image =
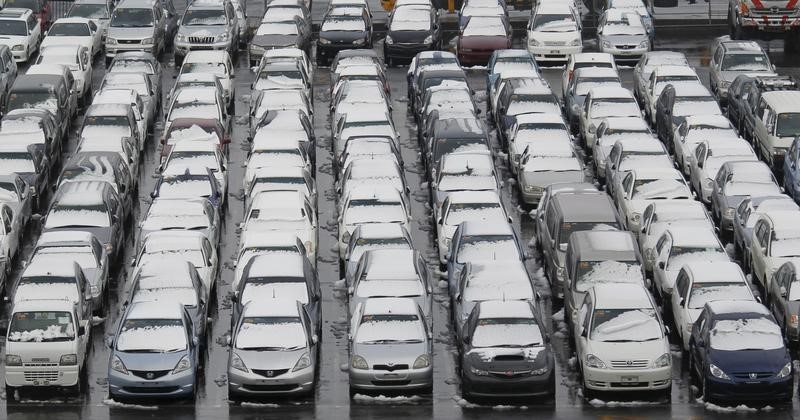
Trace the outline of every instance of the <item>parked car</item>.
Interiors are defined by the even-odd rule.
[[[502,16],[470,16],[459,32],[456,48],[459,62],[465,65],[485,65],[494,50],[511,48],[511,27],[507,17]]]

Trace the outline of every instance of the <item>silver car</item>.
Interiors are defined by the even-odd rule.
[[[356,308],[352,315],[349,339],[350,363],[349,370],[349,387],[351,398],[359,391],[363,392],[388,390],[431,392],[433,383],[432,350],[432,333],[427,327],[422,310],[411,298],[370,298]]]
[[[616,60],[627,60],[638,61],[642,55],[651,49],[651,41],[642,19],[636,12],[630,10],[608,9],[600,18],[597,31],[598,45],[602,52],[612,54]]]
[[[233,5],[231,1],[213,2],[198,2],[190,2],[182,17],[181,22],[174,40],[174,55],[176,66],[180,66],[184,57],[192,50],[227,50],[232,56],[238,48],[239,42],[239,22]]]
[[[228,365],[228,393],[230,399],[251,396],[280,395],[306,395],[313,394],[317,369],[318,337],[315,333],[309,316],[301,303],[284,298],[280,299],[273,298],[250,302],[246,305],[232,332],[229,342],[231,348]]]

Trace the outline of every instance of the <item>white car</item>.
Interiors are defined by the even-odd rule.
[[[596,67],[603,68],[610,68],[617,70],[615,59],[611,54],[605,53],[596,53],[598,52],[588,53],[576,53],[569,56],[562,77],[562,97],[566,97],[567,93],[566,89],[568,88],[576,70],[582,68]]]
[[[0,12],[0,43],[9,47],[16,62],[25,62],[32,58],[38,50],[42,39],[41,24],[39,20],[31,10],[26,8],[3,8]]]
[[[132,262],[132,267],[139,267],[154,261],[169,261],[177,255],[189,261],[197,270],[206,289],[210,291],[214,289],[216,281],[219,261],[218,260],[217,244],[210,241],[206,236],[199,232],[189,231],[157,231],[149,234],[144,238],[139,252]]]
[[[465,221],[499,221],[509,218],[496,191],[461,191],[451,193],[444,201],[440,212],[441,216],[436,221],[436,229],[440,267],[446,266],[449,255],[450,243],[454,233],[459,224]]]
[[[551,184],[562,183],[572,183],[583,182],[586,178],[582,160],[576,153],[571,142],[560,142],[552,141],[536,142],[529,144],[520,160],[518,172],[518,180],[522,201],[530,205],[538,205],[545,188]]]
[[[608,155],[605,166],[605,171],[606,191],[613,197],[620,178],[627,171],[639,168],[663,168],[667,169],[674,168],[674,164],[661,142],[654,138],[649,139],[632,137],[617,140]]]
[[[339,237],[339,256],[341,260],[345,257],[352,233],[360,225],[378,223],[395,223],[409,229],[411,218],[408,205],[403,194],[392,186],[367,186],[353,189],[344,200],[338,221],[339,227],[338,231]]]
[[[81,106],[87,106],[90,101],[92,93],[92,77],[93,73],[92,56],[89,49],[82,45],[54,45],[46,48],[42,48],[36,61],[36,64],[58,64],[67,66],[71,72],[75,81],[74,84],[75,95],[81,99]]]
[[[611,54],[618,60],[630,60],[637,61],[652,48],[652,41],[641,16],[633,10],[611,8],[604,11],[597,23],[597,42],[602,52]]]
[[[183,140],[174,144],[163,164],[159,168],[162,175],[173,176],[185,174],[202,175],[207,174],[209,170],[212,172],[222,197],[227,197],[227,158],[217,145],[207,141],[195,141]]]
[[[673,319],[684,350],[689,350],[689,339],[693,325],[707,302],[722,300],[727,301],[752,301],[756,300],[741,268],[735,262],[712,262],[692,261],[684,265],[677,277],[674,290],[669,304]]]
[[[356,269],[361,256],[367,251],[381,249],[405,249],[409,250],[413,249],[411,236],[407,230],[403,225],[395,223],[374,223],[359,225],[352,234],[346,251],[343,259],[340,259],[340,276],[346,279],[351,278],[355,275]]]
[[[641,106],[644,107],[644,100],[648,82],[650,78],[650,74],[658,67],[666,65],[670,65],[689,66],[688,61],[684,53],[671,51],[649,51],[643,55],[642,59],[638,62],[633,71],[634,93]],[[621,0],[625,2],[639,0]]]
[[[302,49],[290,47],[291,48],[276,48],[265,51],[264,55],[262,57],[260,66],[276,62],[299,62],[311,80],[313,80],[314,72],[314,67],[309,58],[307,53]]]
[[[719,115],[697,115],[686,117],[682,123],[678,126],[674,133],[672,145],[674,152],[676,163],[687,177],[689,174],[689,163],[693,155],[696,145],[703,140],[710,137],[737,137],[737,133],[729,120],[725,116]]]
[[[579,117],[580,132],[584,140],[585,147],[593,150],[596,139],[596,130],[601,121],[609,117],[633,117],[640,116],[641,112],[630,90],[620,87],[604,87],[591,89],[587,95],[582,111]]]
[[[717,138],[711,137],[701,141],[695,147],[689,162],[689,174],[690,184],[697,193],[700,200],[705,203],[710,203],[713,190],[714,180],[720,168],[725,163],[731,161],[757,161],[758,159],[749,143],[740,138],[724,137]]]
[[[222,84],[223,90],[223,97],[229,108],[232,106],[235,96],[234,86],[232,80],[235,70],[227,50],[208,51],[192,50],[185,57],[181,66],[179,74],[204,73],[210,73],[216,75]]]
[[[292,232],[287,232],[275,231],[260,235],[251,235],[241,242],[236,258],[233,263],[235,269],[234,278],[232,284],[232,290],[238,290],[238,286],[248,262],[252,259],[257,256],[273,254],[280,255],[306,255],[305,246],[299,238]],[[316,260],[311,261],[312,266],[316,267]]]
[[[140,249],[143,239],[153,232],[162,231],[196,231],[202,233],[213,245],[219,242],[219,214],[210,202],[206,199],[185,199],[155,198],[139,224],[139,239],[135,249]]]
[[[794,210],[777,210],[764,212],[754,226],[752,233],[750,256],[751,260],[750,267],[753,274],[753,281],[761,283],[765,290],[769,290],[774,272],[785,262],[792,258],[800,256],[800,230],[797,226],[797,221],[800,216],[800,211]]]
[[[163,132],[168,134],[172,121],[181,118],[195,118],[216,119],[223,128],[228,128],[230,123],[228,114],[226,110],[224,99],[215,88],[200,87],[196,88],[184,88],[177,92],[166,109],[166,115]]]
[[[153,122],[148,120],[142,100],[137,93],[133,89],[115,88],[108,88],[97,92],[92,100],[92,104],[127,104],[131,105],[137,123],[137,127],[140,138],[140,149],[143,149],[145,138]]]
[[[657,307],[652,297],[642,284],[631,283],[608,283],[596,285],[588,291],[579,309],[574,328],[575,344],[579,368],[583,382],[583,397],[590,401],[598,391],[634,392],[639,391],[663,392],[669,400],[672,383],[672,365],[669,342]]]
[[[607,134],[597,139],[592,155],[592,158],[594,163],[596,176],[601,183],[607,182],[606,178],[606,163],[610,153],[617,141],[623,140],[629,142],[639,141],[646,143],[656,139],[651,133],[623,133],[617,134]]]
[[[519,160],[528,145],[538,139],[557,141],[572,141],[569,129],[561,115],[552,113],[529,113],[519,115],[515,118],[515,122],[509,131],[508,142],[508,162],[511,169],[515,174],[519,169]]]
[[[669,85],[684,84],[699,84],[700,81],[696,71],[687,65],[664,65],[655,68],[652,72],[646,86],[644,98],[640,98],[642,101],[642,107],[645,111],[647,117],[651,124],[655,124],[656,110],[657,101],[664,88]]]
[[[639,236],[639,244],[647,273],[652,270],[655,257],[655,246],[657,241],[666,229],[673,227],[692,227],[700,229],[714,230],[714,223],[704,204],[694,200],[665,200],[650,203],[642,214]]]
[[[289,166],[269,166],[259,168],[253,171],[249,189],[245,191],[245,209],[249,206],[251,198],[261,191],[297,191],[307,198],[316,210],[317,204],[317,192],[314,179],[309,171],[303,167]]]
[[[527,48],[537,61],[566,61],[569,55],[582,52],[583,47],[581,35],[581,20],[579,15],[569,3],[547,3],[545,4],[538,4],[532,13],[528,27],[527,38]]]
[[[688,226],[673,226],[664,231],[656,243],[653,269],[654,289],[662,297],[662,302],[666,302],[670,299],[677,276],[681,268],[688,262],[695,261],[718,262],[722,261],[726,262],[730,260],[714,230],[700,228]]]
[[[431,185],[433,197],[433,214],[435,219],[440,216],[441,207],[445,199],[454,192],[461,191],[499,191],[500,187],[491,155],[476,153],[452,153],[442,156],[439,166],[435,172],[431,171],[434,181]]]
[[[41,44],[40,48],[43,49],[55,45],[80,45],[86,47],[89,51],[92,58],[101,51],[103,46],[102,39],[102,31],[94,21],[86,18],[76,17],[65,17],[57,20],[49,27]]]
[[[383,157],[378,155],[372,159],[360,159],[353,162],[346,168],[340,179],[337,189],[337,194],[343,197],[347,196],[349,192],[356,188],[367,186],[392,186],[404,194],[411,192],[406,183],[403,169],[397,163],[394,156]]]
[[[293,167],[302,168],[310,171],[314,169],[311,160],[302,144],[300,139],[287,135],[277,138],[267,135],[259,130],[254,139],[249,154],[245,163],[244,190],[250,191],[257,170],[262,168],[275,167]]]
[[[622,217],[625,227],[632,232],[636,233],[640,232],[642,213],[649,204],[657,201],[672,200],[693,200],[693,193],[681,174],[678,170],[670,168],[655,168],[639,167],[620,175],[614,190],[615,203]]]

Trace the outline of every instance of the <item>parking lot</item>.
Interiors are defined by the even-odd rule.
[[[24,394],[21,402],[9,403],[0,399],[0,415],[10,419],[199,418],[369,419],[374,418],[517,418],[532,416],[569,419],[581,417],[624,418],[678,418],[734,416],[707,409],[690,387],[687,371],[674,336],[672,402],[668,405],[642,397],[630,402],[630,396],[609,396],[590,405],[579,396],[580,386],[567,330],[560,319],[551,317],[559,308],[551,308],[549,298],[543,299],[556,360],[556,405],[508,405],[501,401],[484,405],[471,404],[460,398],[456,348],[446,288],[434,288],[434,384],[432,397],[358,397],[353,401],[348,396],[347,299],[338,273],[337,218],[328,115],[330,75],[323,67],[315,73],[314,96],[319,231],[317,265],[323,300],[319,382],[313,400],[282,400],[240,404],[228,402],[226,377],[231,310],[230,290],[243,215],[242,181],[247,152],[248,109],[253,72],[248,66],[245,52],[236,57],[236,102],[228,160],[228,199],[221,228],[220,263],[216,304],[210,314],[212,318],[196,404],[181,402],[152,405],[126,405],[107,400],[108,351],[103,338],[113,331],[134,251],[134,232],[150,202],[159,150],[153,140],[147,145],[140,171],[139,189],[124,253],[113,274],[110,310],[105,319],[98,319],[93,331],[89,367],[89,390],[80,398],[66,398],[59,395]],[[405,66],[386,69],[392,91],[393,119],[400,135],[406,178],[411,190],[411,234],[416,249],[423,253],[432,271],[438,264],[428,187],[416,134],[417,127],[407,108]],[[696,36],[657,37],[654,47],[684,52],[703,80],[707,80],[709,36],[699,40]],[[529,212],[518,204],[515,181],[498,154],[494,163],[502,169],[503,199],[524,245],[530,245],[533,234]],[[769,43],[770,58],[777,64],[779,73],[800,76],[800,58],[783,54],[781,41]],[[792,406],[771,409],[767,414],[741,409],[734,415],[751,417],[767,415],[774,419],[800,417],[800,403],[795,395]],[[479,68],[467,69],[470,85],[481,108],[485,105],[485,70]],[[538,254],[526,262],[541,293],[549,295],[549,288],[540,265]],[[39,232],[36,222],[27,231],[23,251],[16,263],[15,276],[19,274]],[[167,93],[175,80],[176,70],[170,53],[160,58],[164,69],[162,88]],[[543,73],[555,92],[560,92],[562,67],[544,68]],[[76,149],[80,120],[75,122],[64,152],[67,157]],[[102,57],[94,60],[93,86],[97,88],[105,72]],[[627,88],[632,86],[630,67],[619,71]],[[314,17],[320,16],[325,7],[324,2],[313,3]],[[262,7],[255,3],[247,8],[255,15]],[[492,145],[497,153],[502,149],[493,134]],[[163,122],[159,122],[154,137],[159,139]],[[381,7],[374,1],[373,11]],[[374,47],[380,52],[380,41]]]

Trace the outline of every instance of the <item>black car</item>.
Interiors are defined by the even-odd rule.
[[[372,48],[372,22],[368,10],[362,7],[348,6],[344,7],[332,7],[325,15],[322,22],[317,43],[317,65],[329,65],[332,59],[340,50],[353,49]]]
[[[440,120],[433,126],[433,131],[429,137],[426,152],[426,161],[428,172],[432,181],[436,179],[435,171],[439,166],[439,162],[443,156],[455,152],[464,153],[472,151],[480,153],[489,149],[488,134],[482,122],[476,118],[453,118]]]
[[[523,397],[527,398],[536,397],[553,398],[555,391],[554,357],[546,333],[547,329],[535,307],[529,301],[512,300],[508,301],[480,301],[473,309],[465,323],[459,345],[461,364],[461,385],[462,395],[468,399],[472,397],[501,397],[506,398]]]
[[[409,60],[421,51],[441,49],[440,29],[438,23],[438,17],[436,12],[432,7],[423,5],[407,5],[394,9],[389,17],[387,27],[388,28],[383,50],[387,65],[392,65],[396,59]]]
[[[715,98],[708,90],[697,85],[667,85],[662,91],[656,103],[656,132],[658,137],[670,151],[674,150],[673,138],[675,130],[688,116],[719,113],[720,109]]]
[[[113,186],[123,203],[125,209],[132,208],[132,198],[136,183],[131,178],[127,163],[117,152],[79,152],[69,159],[65,165],[59,178],[58,185],[69,182],[92,180],[98,180],[107,182]]]
[[[311,33],[307,28],[307,23],[299,16],[287,16],[286,20],[278,21],[262,22],[254,34],[250,41],[248,49],[250,66],[254,67],[259,65],[261,58],[267,50],[278,48],[298,48],[306,51],[310,48]]]
[[[27,144],[19,142],[14,142],[10,143],[0,143],[0,174],[8,174],[15,173],[19,175],[30,188],[31,197],[33,198],[33,208],[37,211],[41,211],[42,206],[46,206],[47,201],[44,198],[47,194],[49,187],[50,171],[51,167],[48,157],[44,155],[43,149],[37,145]]]
[[[409,107],[414,108],[414,93],[416,89],[417,78],[423,69],[430,66],[441,66],[460,67],[456,55],[450,52],[440,51],[424,51],[417,54],[412,61],[406,74],[408,98],[409,100]]]
[[[709,402],[724,400],[736,403],[759,402],[770,400],[791,404],[793,393],[793,373],[792,360],[779,327],[769,310],[759,303],[742,301],[715,301],[707,303],[692,327],[689,343],[689,367],[691,378],[699,385],[704,401]]]

